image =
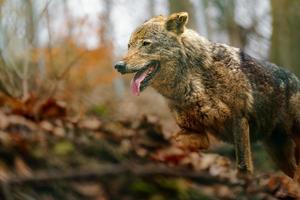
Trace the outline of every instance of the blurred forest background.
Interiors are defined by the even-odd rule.
[[[258,59],[269,60],[294,72],[300,77],[300,0],[106,0],[0,0],[0,182],[0,199],[158,199],[271,199],[300,198],[299,191],[293,190],[286,180],[262,175],[253,181],[254,185],[241,183],[234,179],[232,163],[226,159],[213,155],[186,154],[175,148],[167,140],[178,129],[162,97],[149,87],[139,98],[129,93],[129,83],[130,75],[122,77],[114,71],[113,66],[127,50],[127,43],[131,33],[137,26],[153,16],[182,11],[187,11],[190,15],[188,26],[210,40],[238,47]],[[255,164],[259,172],[276,170],[258,144],[256,148]],[[195,171],[178,171],[156,166],[152,161],[166,162],[168,166],[188,166]],[[227,148],[214,151],[233,158],[235,153]],[[132,168],[131,160],[144,164]],[[129,178],[125,175],[119,176],[122,172],[134,175]],[[110,175],[117,176],[111,180]],[[124,162],[130,165],[119,165]],[[102,166],[103,163],[111,165]]]

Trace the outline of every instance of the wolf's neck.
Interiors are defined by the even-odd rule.
[[[187,60],[186,58],[187,66],[189,67],[201,69],[202,68],[208,68],[211,66],[212,62],[212,54],[211,50],[213,45],[210,41],[194,32],[193,30],[189,30],[185,32],[181,39],[182,44]]]
[[[195,71],[188,71],[185,78],[180,82],[174,90],[170,90],[170,94],[168,96],[164,95],[168,100],[169,103],[181,107],[189,106],[200,101],[202,97],[206,96],[205,91],[205,87],[201,80],[203,80],[201,74]]]
[[[184,66],[178,66],[181,70],[176,72],[173,75],[173,80],[171,81],[166,80],[165,82],[157,87],[154,87],[157,91],[167,99],[169,103],[180,106],[188,106],[198,101],[199,101],[199,96],[201,96],[205,95],[205,86],[202,82],[204,78],[202,71],[198,69],[198,67],[195,68],[191,67],[186,67],[185,71],[181,69]]]
[[[171,101],[177,102],[181,102],[184,101],[185,96],[189,87],[189,81],[186,73],[174,73],[174,79],[171,81],[166,80],[167,83],[162,84],[158,87],[154,87],[160,94],[166,98]]]
[[[178,69],[174,72],[174,76],[173,82],[169,82],[164,87],[160,87],[156,88],[158,92],[168,99],[168,100],[174,104],[183,105],[188,105],[198,101],[198,96],[204,94],[204,85],[202,82],[204,77],[203,74],[210,67],[212,63],[211,48],[211,42],[200,36],[195,32],[190,30],[181,38],[182,50],[182,56],[180,62],[177,62],[175,69]]]

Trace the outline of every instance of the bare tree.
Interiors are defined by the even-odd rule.
[[[271,46],[270,57],[272,61],[280,65],[287,67],[293,71],[300,77],[300,30],[300,0],[291,0],[287,1],[277,0],[272,0],[271,3],[272,8],[273,24],[273,29],[271,42],[272,42]]]
[[[31,51],[35,46],[35,41],[37,21],[36,20],[36,11],[32,0],[26,0],[24,1],[19,1],[19,4],[15,4],[15,2],[5,1],[1,2],[1,19],[7,19],[8,15],[11,15],[13,20],[11,23],[4,23],[1,20],[1,26],[0,30],[3,38],[1,46],[0,45],[1,63],[0,69],[2,73],[1,74],[0,80],[2,87],[2,91],[8,95],[25,99],[28,97],[29,89],[29,76],[31,69],[29,68]],[[21,39],[18,33],[22,33],[23,37]]]

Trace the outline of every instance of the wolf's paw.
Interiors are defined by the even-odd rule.
[[[209,140],[207,134],[190,133],[181,131],[173,136],[172,139],[172,140],[175,144],[177,146],[182,149],[192,151],[196,151],[206,149],[208,149],[209,145]]]

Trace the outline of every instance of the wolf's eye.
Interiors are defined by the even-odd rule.
[[[128,44],[128,50],[131,46],[131,44]]]
[[[142,46],[149,46],[151,43],[151,41],[145,40],[144,42],[143,40]]]

